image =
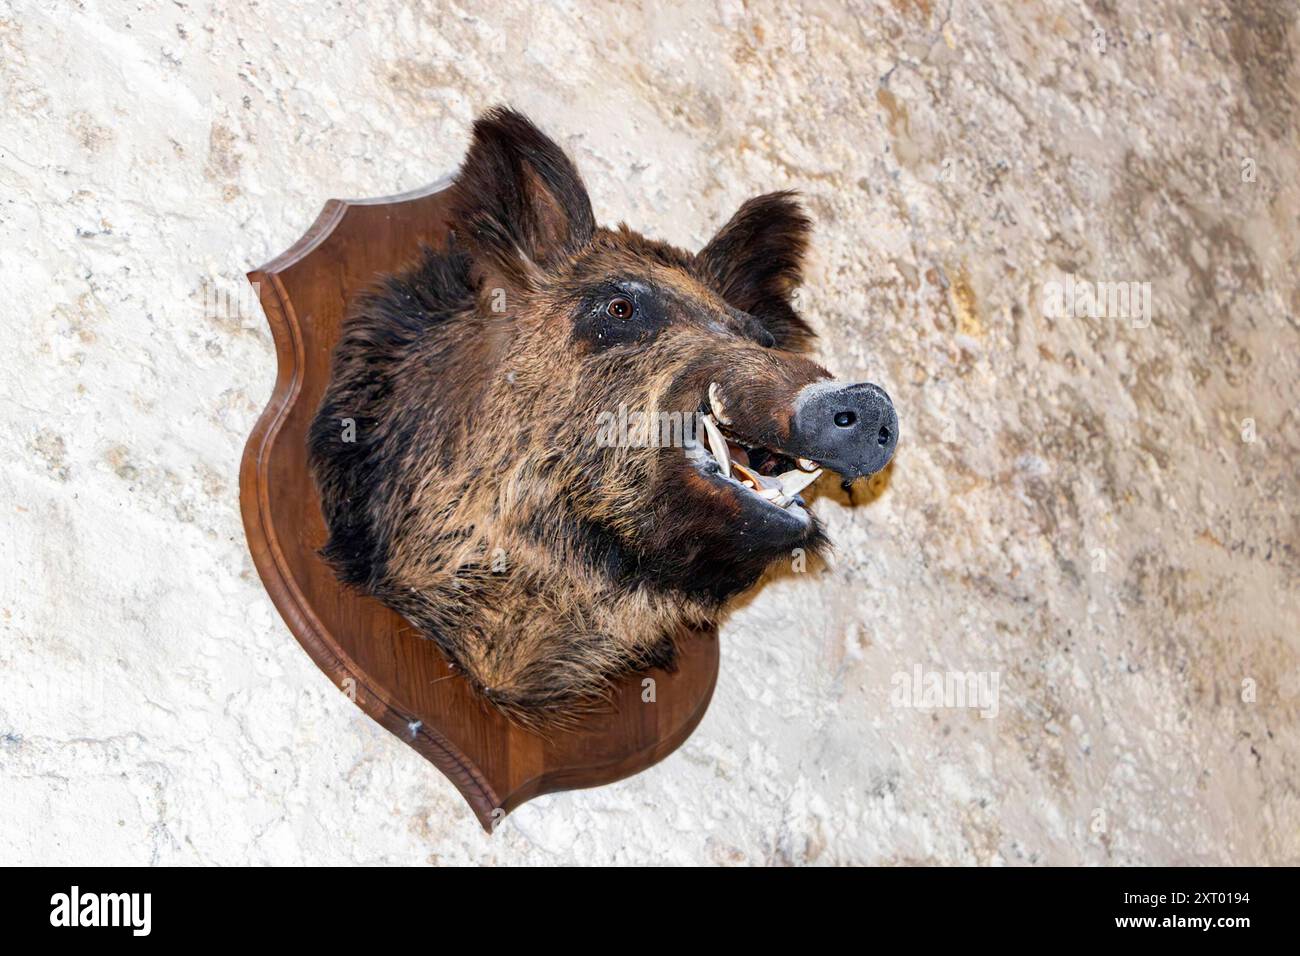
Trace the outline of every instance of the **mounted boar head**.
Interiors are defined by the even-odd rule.
[[[476,122],[470,151],[452,189],[452,235],[446,251],[428,251],[412,270],[387,280],[356,304],[334,355],[333,376],[311,431],[309,451],[331,537],[323,552],[342,578],[390,604],[435,641],[482,695],[517,720],[537,725],[570,716],[601,695],[620,672],[671,662],[677,632],[714,621],[726,601],[796,549],[817,550],[825,540],[803,497],[824,468],[850,481],[886,466],[897,444],[897,417],[886,393],[874,384],[838,382],[802,353],[813,333],[791,306],[811,225],[790,193],[750,199],[697,255],[630,231],[597,227],[583,182],[562,150],[518,113],[496,108]],[[339,424],[354,419],[354,437]]]

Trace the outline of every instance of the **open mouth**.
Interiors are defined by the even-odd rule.
[[[703,442],[687,442],[686,455],[703,473],[728,482],[772,508],[786,513],[804,522],[810,520],[801,493],[821,476],[822,468],[817,462],[804,458],[793,458],[776,449],[748,443],[727,430],[727,421],[718,398],[716,385],[710,385],[708,402],[702,406],[700,418],[704,426]]]

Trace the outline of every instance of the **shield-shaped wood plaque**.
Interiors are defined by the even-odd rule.
[[[274,390],[246,445],[240,472],[241,508],[251,554],[268,592],[294,636],[328,678],[369,715],[435,765],[458,788],[488,832],[511,809],[539,794],[606,784],[645,769],[676,749],[699,723],[710,700],[719,668],[716,631],[680,635],[682,652],[676,671],[652,670],[620,682],[609,705],[574,729],[537,734],[514,725],[481,702],[436,648],[400,616],[374,600],[340,584],[317,552],[327,539],[317,494],[307,466],[307,432],[329,378],[331,353],[353,296],[384,274],[398,271],[418,254],[420,244],[446,246],[446,180],[408,194],[369,200],[330,200],[308,232],[285,253],[247,275],[257,290],[274,338],[279,363]]]

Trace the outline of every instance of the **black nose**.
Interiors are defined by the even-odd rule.
[[[887,392],[871,382],[843,385],[839,383],[818,383],[804,389],[796,400],[787,451],[818,461],[847,478],[853,478],[878,472],[889,463],[897,446],[898,430],[897,414]]]

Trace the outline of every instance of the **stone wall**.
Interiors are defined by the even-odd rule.
[[[1291,3],[1209,2],[577,3],[74,3],[0,2],[0,263],[7,344],[0,362],[0,681],[0,862],[215,863],[1300,863],[1300,623],[1298,238],[1297,29]],[[600,217],[694,248],[747,196],[783,187],[802,191],[818,226],[802,308],[821,331],[821,359],[837,373],[884,383],[901,412],[902,444],[892,471],[853,506],[832,488],[816,504],[839,547],[829,566],[771,581],[723,626],[723,669],[712,709],[689,743],[657,768],[615,786],[536,800],[486,838],[448,782],[334,691],[290,636],[266,596],[243,543],[236,472],[243,444],[272,387],[275,354],[261,312],[209,308],[306,229],[327,197],[384,195],[425,184],[457,165],[475,112],[499,101],[526,110],[578,158]],[[997,708],[926,707],[904,691],[919,667],[923,684],[950,671],[998,681]],[[1077,315],[1063,292],[1086,283],[1137,283],[1137,315]]]

